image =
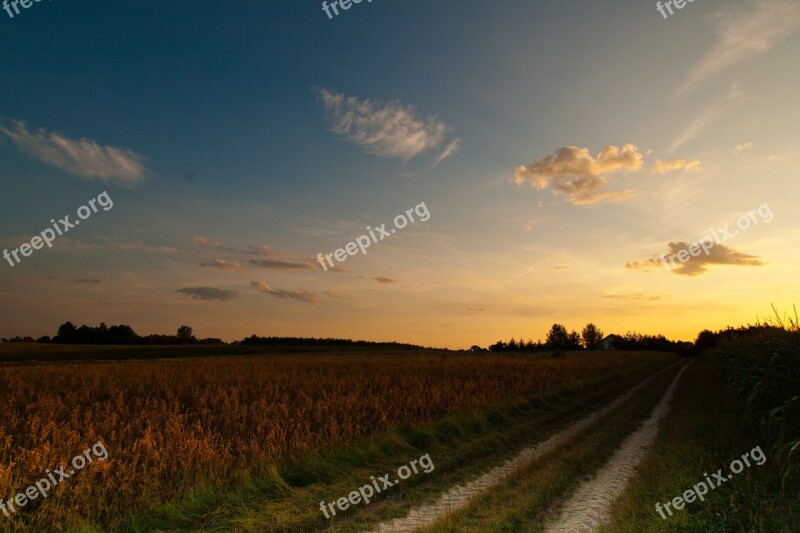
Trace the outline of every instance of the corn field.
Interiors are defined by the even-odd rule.
[[[784,485],[792,479],[796,484],[800,479],[800,325],[796,312],[794,318],[782,319],[776,310],[774,319],[757,324],[740,334],[721,343],[718,352],[721,371],[733,392],[746,402],[748,409],[747,415],[773,443],[772,450],[782,469]]]
[[[0,366],[0,497],[7,500],[44,476],[47,470],[67,463],[88,446],[100,440],[105,443],[110,457],[104,462],[96,462],[62,484],[46,499],[39,499],[10,517],[0,514],[3,529],[59,530],[59,524],[76,523],[81,517],[111,525],[125,516],[144,512],[189,491],[230,484],[260,476],[278,461],[308,453],[334,450],[356,439],[382,430],[415,424],[468,410],[508,404],[546,393],[566,384],[591,379],[667,357],[626,352],[597,352],[552,358],[490,355],[369,355],[234,357]]]

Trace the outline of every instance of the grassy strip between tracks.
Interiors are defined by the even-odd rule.
[[[665,391],[679,369],[675,367],[659,376],[649,385],[640,390],[620,407],[577,435],[570,441],[543,456],[528,466],[515,472],[506,482],[478,497],[464,510],[443,519],[432,526],[423,530],[429,533],[451,531],[541,531],[545,522],[557,518],[560,505],[572,494],[583,481],[589,479],[604,466],[624,439],[639,427],[662,397]]]
[[[385,432],[327,456],[307,456],[297,461],[276,466],[272,476],[224,491],[211,491],[189,495],[176,503],[167,504],[151,514],[134,518],[117,529],[134,532],[202,530],[207,531],[310,531],[329,528],[334,531],[354,531],[368,528],[388,518],[402,516],[413,506],[434,501],[439,494],[453,485],[473,478],[508,459],[522,448],[547,436],[609,403],[660,368],[678,359],[674,355],[650,353],[642,355],[641,363],[589,381],[562,387],[555,392],[512,407],[462,414],[417,427]],[[339,513],[334,520],[326,520],[320,510],[320,501],[332,502],[387,472],[396,472],[397,468],[427,453],[436,467],[430,474],[419,473],[385,491],[368,505],[361,504]],[[95,531],[88,526],[80,531]]]
[[[676,532],[681,531],[714,532],[748,531],[791,532],[800,531],[800,481],[795,473],[782,488],[780,467],[770,456],[770,443],[764,442],[765,437],[743,420],[744,405],[726,390],[714,365],[704,355],[685,372],[678,387],[671,411],[663,423],[652,452],[639,468],[640,473],[613,506],[612,521],[600,530],[604,532]],[[662,505],[683,493],[721,468],[727,474],[732,461],[759,446],[766,455],[766,461],[761,467],[754,463],[717,488],[708,490],[704,501],[696,500],[662,520],[655,508],[657,501]]]

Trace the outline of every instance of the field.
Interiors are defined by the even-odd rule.
[[[280,475],[281,469],[309,457],[330,455],[359,443],[436,420],[514,406],[624,375],[660,364],[674,356],[625,352],[527,356],[474,355],[464,353],[424,351],[411,354],[300,355],[236,356],[204,358],[16,364],[7,363],[0,367],[0,387],[4,392],[0,405],[0,495],[6,500],[101,439],[109,451],[108,461],[95,463],[59,486],[49,498],[36,501],[12,517],[0,517],[5,530],[64,530],[80,527],[107,530],[193,494],[216,494]],[[312,473],[294,481],[299,487],[317,480]],[[139,348],[144,358],[148,349]]]
[[[225,354],[207,348],[75,347],[23,347],[24,353],[0,353],[0,386],[5,393],[0,401],[0,503],[6,502],[100,440],[109,454],[61,482],[45,499],[36,499],[0,520],[2,531],[148,532],[159,531],[362,531],[391,526],[426,531],[556,531],[572,515],[561,513],[572,506],[582,516],[587,505],[608,510],[601,531],[793,531],[800,525],[797,414],[800,331],[793,323],[789,327],[764,325],[720,333],[717,344],[693,360],[664,352],[593,351],[499,354],[425,350],[323,350]],[[664,520],[652,506],[683,493],[707,473],[715,471],[760,445],[767,462],[746,469],[731,482]],[[426,454],[432,469],[403,481],[366,504],[354,505],[330,518],[320,511],[322,502],[337,502],[370,479]],[[603,476],[634,457],[625,449],[646,450],[623,483]],[[625,445],[649,426],[661,406],[667,406],[650,444]],[[463,488],[480,479],[480,490],[466,499]],[[602,490],[581,503],[594,482]]]

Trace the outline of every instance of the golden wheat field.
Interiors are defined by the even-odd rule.
[[[656,359],[633,353],[571,354],[556,358],[458,354],[436,355],[304,355],[257,357],[225,357],[137,361],[20,365],[0,366],[0,497],[7,499],[45,475],[45,471],[66,463],[93,443],[103,440],[110,456],[105,462],[96,462],[65,482],[50,497],[3,521],[6,528],[23,519],[28,526],[48,527],[91,516],[107,523],[129,514],[145,511],[189,491],[256,478],[281,459],[340,447],[356,439],[385,429],[408,425],[476,408],[508,404],[545,393],[563,385],[606,375],[623,367],[636,367]]]

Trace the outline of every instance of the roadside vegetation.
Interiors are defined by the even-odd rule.
[[[669,371],[657,376],[651,384],[636,393],[621,406],[604,417],[566,443],[514,473],[506,483],[474,499],[466,509],[442,519],[432,526],[421,531],[429,533],[455,531],[541,531],[548,521],[557,518],[559,505],[570,496],[581,483],[603,467],[626,437],[637,429],[641,422],[649,416],[680,367],[676,366]]]
[[[796,318],[789,320],[775,319],[748,327],[701,334],[698,340],[708,349],[683,376],[670,413],[665,421],[652,453],[641,466],[641,473],[614,506],[613,521],[602,531],[751,531],[800,532],[800,417],[800,330]],[[728,471],[731,462],[756,447],[760,447],[768,458],[763,465],[749,467],[706,495],[704,501],[695,501],[665,520],[656,513],[654,504],[666,502],[692,488],[707,472]]]

